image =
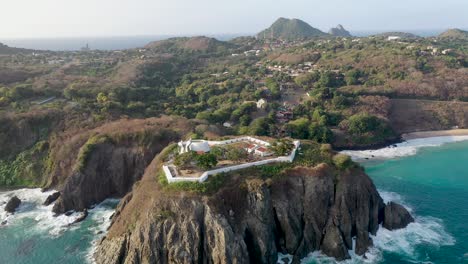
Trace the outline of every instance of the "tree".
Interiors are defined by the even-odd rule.
[[[242,148],[230,147],[226,152],[226,158],[229,160],[235,161],[239,161],[243,160],[247,158],[248,154],[246,150]]]
[[[366,114],[359,114],[351,116],[348,120],[346,125],[348,132],[352,135],[355,141],[360,143],[381,142],[385,141],[388,138],[394,136],[394,132],[387,123],[386,121],[374,116]],[[341,123],[346,123],[345,121]]]
[[[309,137],[309,133],[308,128],[310,123],[308,119],[306,118],[300,118],[289,122],[286,127],[288,132],[290,133],[291,137],[301,139],[306,139]]]
[[[211,153],[204,153],[206,154],[201,154],[196,156],[197,165],[201,168],[207,170],[212,168],[216,166],[218,162],[217,159],[215,155]]]
[[[185,168],[189,166],[192,162],[194,157],[194,153],[190,151],[188,152],[176,155],[174,162],[174,166],[175,165],[181,168]]]
[[[225,149],[217,146],[213,146],[210,151],[211,154],[215,155],[218,160],[221,159],[223,159],[225,155]]]
[[[258,118],[253,121],[250,125],[248,130],[250,134],[260,136],[268,136],[270,133],[270,124],[272,124],[272,122],[269,118],[261,117],[263,118]]]
[[[349,119],[349,125],[348,130],[350,133],[358,135],[366,133],[375,131],[380,126],[381,122],[377,117],[366,114],[358,114],[351,116]]]
[[[320,143],[330,143],[333,139],[333,134],[332,132],[327,126],[316,123],[314,123],[310,125],[309,130],[309,139],[310,139],[314,140]]]
[[[289,139],[283,138],[284,139],[279,139],[274,142],[273,143],[270,148],[277,156],[284,156],[289,155],[294,148],[294,146],[293,142]]]
[[[348,71],[345,76],[345,81],[347,85],[358,85],[359,83],[359,79],[361,76],[361,74],[359,70],[354,69],[349,71]]]

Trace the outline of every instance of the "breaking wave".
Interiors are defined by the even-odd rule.
[[[85,254],[87,262],[92,263],[92,257],[97,243],[104,235],[111,223],[110,216],[115,212],[115,207],[118,203],[119,199],[108,199],[97,205],[92,209],[88,210],[88,218],[84,221],[91,221],[92,224],[85,224],[79,223],[71,225],[77,218],[82,215],[78,212],[74,212],[68,216],[64,215],[54,216],[52,210],[53,204],[48,206],[41,205],[45,200],[53,191],[42,192],[41,189],[22,189],[12,191],[0,192],[0,229],[24,225],[24,220],[34,220],[34,225],[28,225],[26,229],[35,234],[47,235],[51,237],[60,237],[64,232],[76,230],[80,228],[86,228],[88,232],[94,234],[91,246]],[[4,205],[8,202],[9,199],[16,195],[22,201],[20,206],[14,214],[7,213],[4,209]]]
[[[384,148],[379,149],[375,150],[367,150],[357,151],[347,150],[340,152],[350,156],[357,161],[369,159],[388,159],[392,158],[409,156],[417,154],[418,150],[423,147],[436,147],[448,143],[468,140],[468,136],[443,136],[439,137],[435,137],[415,139],[410,140]]]
[[[330,264],[334,263],[351,264],[377,263],[383,260],[383,253],[392,253],[400,255],[405,259],[410,262],[420,263],[421,256],[418,255],[416,247],[422,244],[428,244],[436,247],[454,245],[456,240],[445,230],[442,220],[432,217],[423,217],[415,216],[415,222],[408,225],[406,228],[392,231],[380,227],[376,235],[372,237],[374,244],[364,256],[358,256],[351,249],[349,252],[351,259],[341,261],[337,261],[333,258],[325,255],[318,251],[310,253],[307,257],[300,261],[304,264]],[[399,194],[393,192],[379,191],[379,192],[385,203],[392,201],[402,204],[409,212],[414,211]],[[287,261],[292,261],[292,256],[288,255],[279,254],[278,259],[278,264],[292,263]]]

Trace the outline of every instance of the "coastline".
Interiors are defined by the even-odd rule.
[[[354,161],[377,160],[382,160],[414,155],[418,152],[420,148],[429,147],[437,147],[449,143],[464,141],[468,141],[468,129],[456,129],[452,130],[429,131],[409,133],[402,135],[402,143],[392,144],[376,149],[356,150],[350,149],[341,151],[341,153],[351,156]]]
[[[414,132],[402,134],[401,138],[404,140],[409,140],[426,138],[437,137],[461,136],[468,136],[468,129],[453,129],[451,130],[446,130],[426,131]]]

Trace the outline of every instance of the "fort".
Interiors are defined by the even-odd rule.
[[[293,141],[293,147],[289,154],[285,156],[277,156],[271,149],[272,144],[266,141],[252,137],[241,137],[222,141],[194,140],[182,141],[178,143],[178,155],[192,152],[201,155],[208,153],[214,148],[219,147],[235,147],[245,151],[250,160],[236,164],[228,160],[223,162],[216,167],[209,170],[201,171],[183,170],[174,164],[174,160],[172,159],[163,165],[163,170],[169,183],[189,181],[194,182],[205,182],[211,174],[212,175],[249,168],[250,167],[259,166],[272,163],[285,162],[293,162],[297,150],[300,146],[300,141]]]

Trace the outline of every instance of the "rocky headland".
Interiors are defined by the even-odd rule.
[[[121,202],[115,214],[108,235],[101,241],[95,254],[96,263],[277,263],[278,253],[293,254],[295,263],[311,252],[318,250],[339,260],[350,259],[349,250],[353,250],[359,255],[364,255],[372,243],[371,234],[375,234],[382,223],[389,223],[389,229],[406,227],[413,220],[405,208],[395,204],[385,205],[371,180],[358,165],[343,170],[324,163],[314,166],[293,166],[279,173],[261,173],[256,169],[225,175],[225,180],[219,189],[211,193],[202,194],[174,189],[163,185],[157,177],[161,161],[157,157],[147,169],[143,178]]]

